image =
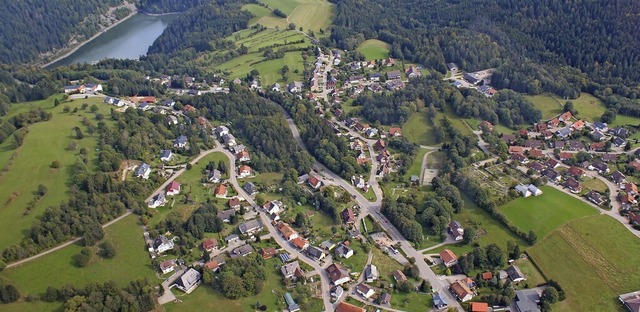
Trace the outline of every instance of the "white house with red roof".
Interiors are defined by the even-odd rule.
[[[171,196],[176,195],[180,193],[181,188],[180,184],[176,181],[175,180],[171,182],[170,182],[168,186],[166,188],[166,196]]]
[[[239,167],[238,172],[239,178],[243,178],[251,176],[253,173],[251,167],[244,165]]]

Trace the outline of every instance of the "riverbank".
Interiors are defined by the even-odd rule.
[[[141,14],[144,14],[150,16],[165,16],[179,14],[184,12],[177,11],[179,12],[175,12],[159,13],[150,13],[142,11],[138,12]]]
[[[61,53],[55,56],[53,60],[39,66],[43,68],[46,68],[59,61],[69,56],[85,45],[98,37],[107,31],[116,26],[136,15],[138,12],[136,8],[134,7],[129,15],[119,20],[105,28],[101,30],[97,33],[91,37],[84,41],[79,43],[72,48],[68,49],[63,49]]]

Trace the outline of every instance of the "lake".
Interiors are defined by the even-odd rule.
[[[107,58],[130,59],[137,59],[141,56],[146,54],[148,49],[153,43],[158,36],[160,36],[170,21],[176,18],[177,14],[154,16],[142,14],[137,14],[107,31],[84,45],[70,55],[50,65],[52,67],[82,63],[92,63]]]

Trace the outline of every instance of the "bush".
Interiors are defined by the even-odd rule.
[[[55,169],[60,168],[61,164],[60,161],[56,160],[54,161],[50,164],[50,168],[54,168]]]
[[[37,190],[38,195],[43,196],[47,193],[48,190],[46,186],[42,184],[39,184]]]
[[[75,262],[78,267],[83,267],[87,266],[90,260],[90,257],[87,255],[83,253],[81,253],[74,256],[74,258]]]
[[[102,242],[99,246],[100,250],[99,255],[104,258],[107,259],[112,259],[116,254],[116,250],[114,246],[110,242],[106,241]]]

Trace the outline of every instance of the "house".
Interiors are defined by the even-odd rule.
[[[236,234],[231,234],[226,237],[225,236],[225,241],[228,246],[229,244],[239,242],[239,236]]]
[[[235,215],[235,209],[231,208],[231,209],[224,210],[220,212],[218,212],[216,216],[221,219],[224,223],[230,223],[232,219]]]
[[[605,162],[614,162],[618,160],[618,155],[616,154],[610,154],[609,153],[601,155],[602,160]]]
[[[523,154],[524,152],[524,147],[520,146],[510,146],[508,150],[508,153],[511,154]]]
[[[584,128],[585,124],[582,120],[577,120],[579,121],[574,122],[571,126],[572,129],[576,130],[580,130]]]
[[[243,165],[239,167],[238,172],[239,178],[244,178],[248,177],[252,175],[252,168],[246,165]]]
[[[386,292],[382,294],[381,294],[379,298],[379,303],[382,304],[389,304],[391,300],[391,294],[390,294]]]
[[[174,271],[176,264],[174,260],[167,260],[160,263],[159,267],[163,275],[164,274]]]
[[[330,294],[331,297],[334,301],[337,300],[343,295],[344,291],[344,289],[340,286],[336,286],[332,288],[331,287]]]
[[[636,312],[640,311],[640,291],[639,291],[634,292],[620,295],[619,298],[620,302],[630,311],[632,312]]]
[[[282,266],[280,270],[283,277],[283,278],[291,280],[295,280],[300,277],[304,277],[304,273],[302,271],[298,261],[294,261],[283,265]]]
[[[172,159],[173,155],[173,154],[171,150],[162,150],[160,156],[160,160],[164,162],[168,162]]]
[[[608,130],[608,126],[607,123],[599,122],[594,122],[593,124],[593,128],[598,131],[602,132],[606,132]]]
[[[341,217],[342,220],[344,224],[354,224],[356,220],[353,210],[350,208],[346,208],[340,213]]]
[[[517,312],[539,312],[541,311],[538,306],[539,301],[540,303],[541,294],[535,289],[524,289],[516,291],[516,295],[515,302]]]
[[[178,148],[182,148],[186,147],[188,141],[186,136],[182,135],[180,136],[174,140],[173,145],[174,147]]]
[[[351,181],[352,179],[352,184],[358,188],[363,188],[367,185],[366,184],[365,180],[361,177],[352,176]]]
[[[554,159],[550,158],[546,161],[546,164],[548,168],[554,169],[559,166],[559,162]]]
[[[608,168],[607,164],[601,161],[595,161],[587,168],[590,170],[595,170],[599,172],[601,174],[609,173],[610,169]]]
[[[221,265],[223,264],[216,260],[212,260],[210,261],[205,263],[204,266],[208,269],[214,272],[218,271]]]
[[[246,149],[244,145],[240,144],[232,146],[229,149],[235,154],[239,153],[246,150],[244,149]]]
[[[640,160],[636,159],[635,160],[629,163],[628,166],[630,168],[634,169],[636,171],[640,171]]]
[[[242,187],[245,192],[252,196],[253,195],[257,194],[257,190],[255,185],[254,184],[250,182],[247,182],[243,184],[243,187]]]
[[[374,149],[375,151],[379,151],[385,149],[386,147],[386,142],[383,140],[377,140],[374,145]]]
[[[385,86],[388,90],[393,91],[402,89],[405,87],[404,82],[398,79],[394,79],[392,80],[388,80],[385,82]]]
[[[227,195],[227,188],[224,184],[220,184],[215,188],[214,193],[216,198],[225,198]]]
[[[331,250],[336,247],[335,243],[332,242],[328,240],[324,240],[320,245],[320,247],[326,250]]]
[[[618,194],[618,198],[622,203],[623,210],[624,209],[628,209],[631,207],[629,206],[636,205],[637,203],[637,201],[634,196],[630,193],[628,193],[622,192]]]
[[[336,312],[366,312],[366,310],[365,309],[355,305],[353,305],[343,301],[339,303],[335,311]]]
[[[395,64],[395,59],[391,58],[385,58],[387,59],[383,60],[383,64],[388,67],[390,66],[394,66]]]
[[[312,175],[309,175],[307,181],[310,186],[314,189],[318,189],[321,185],[321,181],[316,177]]]
[[[174,248],[174,242],[163,235],[161,235],[156,238],[153,243],[153,248],[156,253],[159,254],[163,253]]]
[[[230,147],[237,145],[237,143],[235,137],[230,133],[223,135],[222,137],[224,144]]]
[[[538,162],[533,162],[528,165],[529,168],[538,173],[539,173],[544,169],[544,165]]]
[[[581,142],[577,140],[572,140],[568,142],[569,144],[569,150],[573,151],[584,150],[585,148],[584,144]]]
[[[511,159],[522,164],[524,164],[528,162],[528,158],[522,154],[518,153],[515,153],[510,155],[510,159]]]
[[[538,149],[532,149],[530,150],[529,151],[529,157],[532,158],[538,159],[543,157],[543,153],[542,150]]]
[[[571,112],[569,111],[563,113],[558,117],[559,121],[567,123],[566,122],[568,121],[573,117]]]
[[[518,282],[526,280],[526,278],[518,266],[512,265],[505,270],[507,273],[512,282]]]
[[[619,171],[616,171],[612,173],[611,178],[613,182],[617,184],[621,184],[626,182],[626,176]]]
[[[375,281],[379,278],[378,268],[375,265],[369,264],[365,267],[364,276],[364,278],[366,282],[371,283]]]
[[[325,254],[320,248],[313,246],[309,246],[307,250],[307,255],[311,258],[317,261],[319,261],[323,259],[326,255]]]
[[[465,282],[458,280],[450,285],[450,289],[452,293],[459,301],[464,302],[471,300],[473,298],[474,294],[469,288]]]
[[[525,142],[525,146],[526,148],[539,149],[541,146],[542,142],[539,140],[526,140]]]
[[[606,150],[604,142],[594,142],[589,145],[589,150],[591,151],[602,152]]]
[[[177,181],[173,180],[173,181],[169,183],[165,190],[166,194],[166,196],[171,196],[176,195],[180,193],[181,186],[180,185]]]
[[[534,196],[538,196],[543,194],[542,190],[539,189],[539,188],[532,184],[531,183],[528,187],[528,189],[531,193]]]
[[[553,133],[551,131],[547,130],[545,130],[541,131],[541,133],[542,137],[546,140],[550,140],[553,136]]]
[[[278,214],[283,206],[283,202],[276,200],[272,200],[274,201],[267,201],[263,206],[263,208],[267,214],[271,215],[272,214]]]
[[[300,308],[296,303],[293,298],[291,294],[287,292],[284,296],[285,300],[286,305],[287,303],[288,311],[291,312],[295,312],[300,311]]]
[[[547,124],[543,123],[536,123],[534,126],[535,130],[538,132],[542,132],[547,130],[548,128]]]
[[[374,289],[366,284],[362,283],[361,283],[356,286],[356,292],[363,297],[363,298],[368,299],[375,294],[375,293]]]
[[[353,256],[354,252],[352,249],[347,246],[343,244],[341,244],[336,247],[335,252],[337,256],[347,259]]]
[[[241,151],[236,154],[235,155],[237,161],[242,162],[246,162],[251,160],[249,152],[245,150]]]
[[[149,208],[156,208],[165,205],[167,202],[167,200],[164,194],[163,193],[159,193],[153,197],[152,198],[147,204]]]
[[[85,88],[84,85],[70,85],[64,87],[64,93],[70,94],[71,93],[83,93],[85,92]]]
[[[309,242],[303,238],[299,237],[296,238],[291,240],[291,243],[297,248],[302,251],[307,249],[309,246]]]
[[[523,185],[517,185],[515,188],[516,191],[521,194],[524,198],[531,196],[531,193],[527,187]]]
[[[559,157],[560,160],[563,161],[569,160],[574,158],[574,154],[573,153],[565,152],[560,152]]]
[[[354,129],[360,132],[364,132],[372,128],[370,126],[369,124],[363,124],[359,122],[358,122],[354,125]]]
[[[463,76],[464,79],[470,83],[475,85],[479,84],[482,80],[477,73],[465,73]]]
[[[396,270],[392,272],[394,279],[397,283],[403,282],[405,282],[408,280],[404,273],[400,270]]]
[[[581,177],[585,176],[585,172],[584,170],[580,168],[575,166],[571,166],[567,171],[567,174],[577,179],[581,178]]]
[[[284,238],[288,241],[290,241],[298,237],[299,237],[298,233],[290,227],[288,223],[280,222],[275,226],[282,236]]]
[[[559,173],[553,169],[546,168],[542,170],[541,174],[546,177],[549,181],[553,181],[558,182],[561,180],[561,177]]]
[[[565,127],[556,131],[556,135],[561,138],[565,138],[567,137],[571,134],[571,130],[569,127]]]
[[[149,165],[145,163],[144,163],[138,167],[135,172],[135,177],[139,177],[144,179],[148,179],[151,171],[151,169]]]
[[[244,244],[244,245],[237,247],[231,251],[230,252],[230,256],[232,259],[237,258],[245,257],[250,254],[253,253],[254,250],[252,246],[248,244]]]
[[[556,127],[558,126],[560,122],[558,118],[555,118],[551,119],[548,123],[548,124],[551,128]]]
[[[348,282],[351,280],[348,271],[338,264],[334,263],[330,264],[325,270],[329,278],[333,284],[333,285],[337,286]]]
[[[448,307],[448,303],[446,299],[447,298],[443,296],[438,292],[434,292],[432,297],[434,306],[436,309],[441,310],[445,309]]]
[[[239,227],[241,234],[245,235],[249,235],[260,231],[263,229],[263,225],[261,220],[259,219],[254,219],[247,221],[240,224]]]
[[[207,177],[207,180],[212,183],[218,183],[221,181],[222,177],[221,173],[219,170],[215,169],[214,170],[210,170]]]
[[[507,144],[511,144],[517,140],[516,136],[512,134],[503,134],[502,136],[502,140]]]
[[[480,302],[471,302],[470,305],[470,312],[489,312],[489,307],[488,303]]]
[[[453,72],[453,71],[457,71],[459,68],[457,64],[455,63],[447,63],[446,65],[449,70]]]
[[[298,93],[302,92],[303,88],[303,83],[298,81],[295,81],[287,85],[287,90],[291,93]]]
[[[571,176],[565,183],[565,187],[569,188],[569,190],[573,193],[580,193],[581,189],[581,184],[573,178]]]
[[[264,259],[269,259],[273,257],[276,253],[276,252],[275,248],[270,247],[268,248],[261,248],[258,252],[262,257]]]
[[[487,272],[483,272],[481,276],[482,280],[487,281],[491,280],[493,277],[493,276],[492,272],[488,271]]]
[[[379,132],[377,128],[371,128],[365,131],[366,138],[372,138],[378,135],[378,131]]]
[[[215,238],[211,238],[204,241],[203,240],[202,247],[204,251],[210,252],[214,250],[218,249],[218,242]]]
[[[626,183],[621,186],[621,189],[625,190],[626,193],[629,193],[633,195],[638,195],[638,189],[635,183]]]
[[[193,268],[191,268],[176,280],[172,286],[174,285],[178,288],[184,292],[188,294],[192,292],[199,285],[201,281],[201,275],[198,271]]]
[[[592,190],[586,194],[586,196],[588,199],[588,200],[597,205],[601,205],[604,203],[604,199],[602,197],[599,193]]]
[[[392,137],[398,137],[402,135],[402,131],[401,128],[396,127],[392,127],[390,128],[389,129],[389,135]]]
[[[552,143],[552,147],[560,150],[564,149],[565,146],[565,142],[561,140],[557,140],[553,142]]]
[[[610,130],[610,132],[615,136],[624,139],[628,137],[628,130],[625,130],[627,129],[621,127],[617,127]]]
[[[464,229],[461,224],[457,221],[453,221],[448,224],[448,233],[457,241],[463,241]]]
[[[390,71],[386,73],[387,77],[387,80],[394,80],[401,79],[401,72],[399,71]]]
[[[445,249],[440,252],[440,257],[443,263],[444,266],[448,268],[453,266],[457,264],[458,262],[458,258],[452,251],[448,249]]]
[[[217,137],[221,138],[229,134],[230,133],[228,127],[224,126],[219,126],[215,128],[214,129],[214,133],[215,133]]]
[[[167,118],[167,123],[170,127],[172,125],[176,125],[178,124],[178,120],[176,116],[172,115],[168,115]]]

